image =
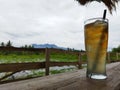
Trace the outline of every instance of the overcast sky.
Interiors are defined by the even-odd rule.
[[[106,7],[101,3],[94,2],[86,6],[82,6],[78,4],[75,0],[0,0],[0,42],[7,42],[8,40],[12,41],[14,46],[21,46],[27,44],[34,44],[32,43],[41,44],[47,43],[54,44],[64,47],[68,47],[78,49],[84,49],[84,21],[89,18],[98,17],[102,17],[103,12]],[[108,11],[107,16],[109,20],[109,48],[116,47],[120,44],[120,2],[117,7],[117,11],[112,13],[114,15],[110,15]]]

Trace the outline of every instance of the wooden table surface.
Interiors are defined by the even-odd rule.
[[[86,69],[83,69],[70,72],[54,75],[47,76],[43,77],[37,78],[26,80],[14,82],[5,84],[1,84],[0,86],[0,90],[120,90],[120,62],[115,62],[117,63],[112,63],[107,65],[107,74],[108,78],[105,80],[95,80],[87,78],[86,77]]]

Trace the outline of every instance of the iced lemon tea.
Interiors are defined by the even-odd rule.
[[[108,39],[108,21],[107,19],[97,18],[93,18],[95,19],[90,19],[85,22],[85,28],[84,26],[85,30],[84,32],[85,36],[85,45],[87,56],[87,77],[89,77],[95,79],[105,79],[106,77],[106,55],[107,51]]]

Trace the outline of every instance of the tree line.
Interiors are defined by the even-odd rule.
[[[112,48],[112,52],[120,52],[120,44],[118,47],[114,48]]]
[[[10,40],[6,43],[2,42],[0,44],[1,47],[14,47],[12,42]],[[25,46],[21,46],[21,48],[35,48],[31,45],[23,45]]]
[[[7,43],[1,42],[0,46],[5,47],[12,47],[12,42],[9,40]]]
[[[11,41],[10,40],[6,43],[2,42],[0,44],[1,47],[14,47]],[[112,52],[120,52],[120,44],[118,47],[112,48]],[[35,48],[31,45],[23,45],[25,46],[21,46],[21,48]],[[67,50],[73,50],[74,52],[74,49],[67,48],[69,49]],[[81,51],[82,51],[82,50],[81,49]],[[84,50],[83,49],[83,51],[84,51]]]

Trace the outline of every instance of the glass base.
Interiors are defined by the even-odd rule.
[[[90,76],[92,77],[89,78],[96,79],[101,79],[99,80],[103,79],[106,79],[108,77],[105,75],[101,75],[103,74],[97,75],[99,74],[95,75],[96,74]]]

